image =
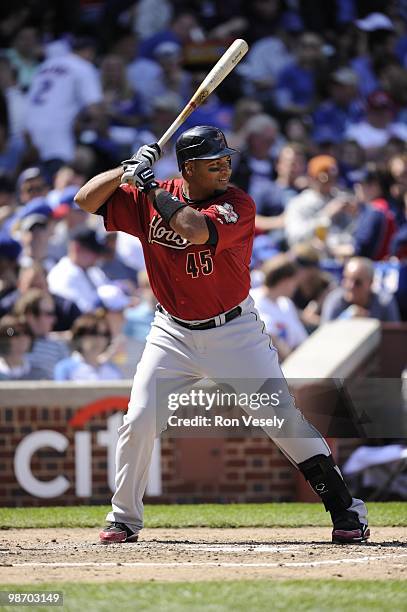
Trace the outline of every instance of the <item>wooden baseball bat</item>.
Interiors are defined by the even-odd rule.
[[[242,39],[236,39],[214,66],[200,85],[190,100],[179,114],[172,124],[158,141],[158,145],[162,148],[191,113],[205,101],[209,96],[235,67],[247,52],[249,47],[246,41]]]

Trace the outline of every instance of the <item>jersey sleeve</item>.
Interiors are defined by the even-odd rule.
[[[143,233],[143,207],[148,207],[148,202],[146,196],[134,190],[129,185],[121,185],[106,202],[103,208],[104,223],[106,231],[122,231],[140,238]]]
[[[252,199],[246,195],[244,196],[229,198],[230,202],[225,202],[219,201],[201,212],[214,224],[218,237],[216,248],[216,253],[222,252],[223,250],[239,246],[240,247],[253,237],[254,231],[255,205]]]

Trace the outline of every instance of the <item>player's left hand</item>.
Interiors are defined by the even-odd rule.
[[[147,193],[151,190],[157,188],[158,184],[155,178],[154,172],[146,161],[141,161],[132,158],[132,159],[123,161],[122,164],[124,171],[120,182],[135,186],[140,192]]]

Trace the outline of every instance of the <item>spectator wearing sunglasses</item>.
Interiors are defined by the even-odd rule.
[[[30,349],[32,342],[32,334],[25,318],[9,314],[0,319],[0,380],[33,380],[46,379],[47,375],[40,365],[30,363],[27,355]]]
[[[31,350],[28,356],[29,360],[32,365],[41,364],[41,366],[46,372],[48,379],[53,379],[53,375],[55,364],[69,355],[68,345],[62,340],[58,339],[54,339],[51,335],[56,315],[55,303],[53,297],[46,291],[36,288],[31,288],[22,297],[18,299],[14,307],[14,313],[19,316],[25,316],[31,333],[33,337],[33,342]]]
[[[58,381],[118,380],[123,377],[118,367],[106,359],[105,354],[111,340],[111,335],[106,317],[103,313],[87,313],[77,318],[72,327],[72,345],[73,351],[72,355],[56,364],[53,378]]]
[[[400,316],[398,307],[392,295],[382,292],[378,294],[373,290],[374,269],[372,261],[363,257],[353,257],[347,263],[344,270],[341,286],[328,294],[323,304],[321,319],[321,323],[332,320],[359,317],[368,317],[377,319],[381,321],[400,321]]]

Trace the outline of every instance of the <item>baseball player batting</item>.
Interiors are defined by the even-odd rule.
[[[100,533],[101,543],[135,542],[143,525],[143,496],[145,491],[155,435],[166,428],[169,413],[157,400],[157,380],[164,375],[172,393],[184,393],[197,381],[207,378],[240,381],[240,385],[255,380],[263,391],[270,380],[279,379],[285,383],[276,352],[249,295],[250,279],[249,269],[255,225],[255,204],[247,193],[229,184],[231,176],[231,156],[237,152],[228,147],[224,134],[216,127],[198,126],[183,132],[176,142],[176,154],[182,178],[160,181],[155,179],[151,165],[160,158],[160,147],[156,144],[142,146],[131,160],[123,161],[122,166],[96,176],[81,188],[75,199],[84,211],[103,215],[107,231],[124,231],[139,238],[143,247],[147,271],[158,305],[142,358],[137,367],[127,413],[120,428],[116,457],[116,479],[111,511],[107,517],[108,524]],[[281,438],[265,427],[266,432],[293,464],[297,466],[331,515],[333,524],[332,541],[336,543],[363,542],[369,537],[366,506],[361,500],[352,498],[325,440],[303,417],[287,392],[279,409],[289,426],[289,434]],[[268,407],[270,417],[274,408]]]

